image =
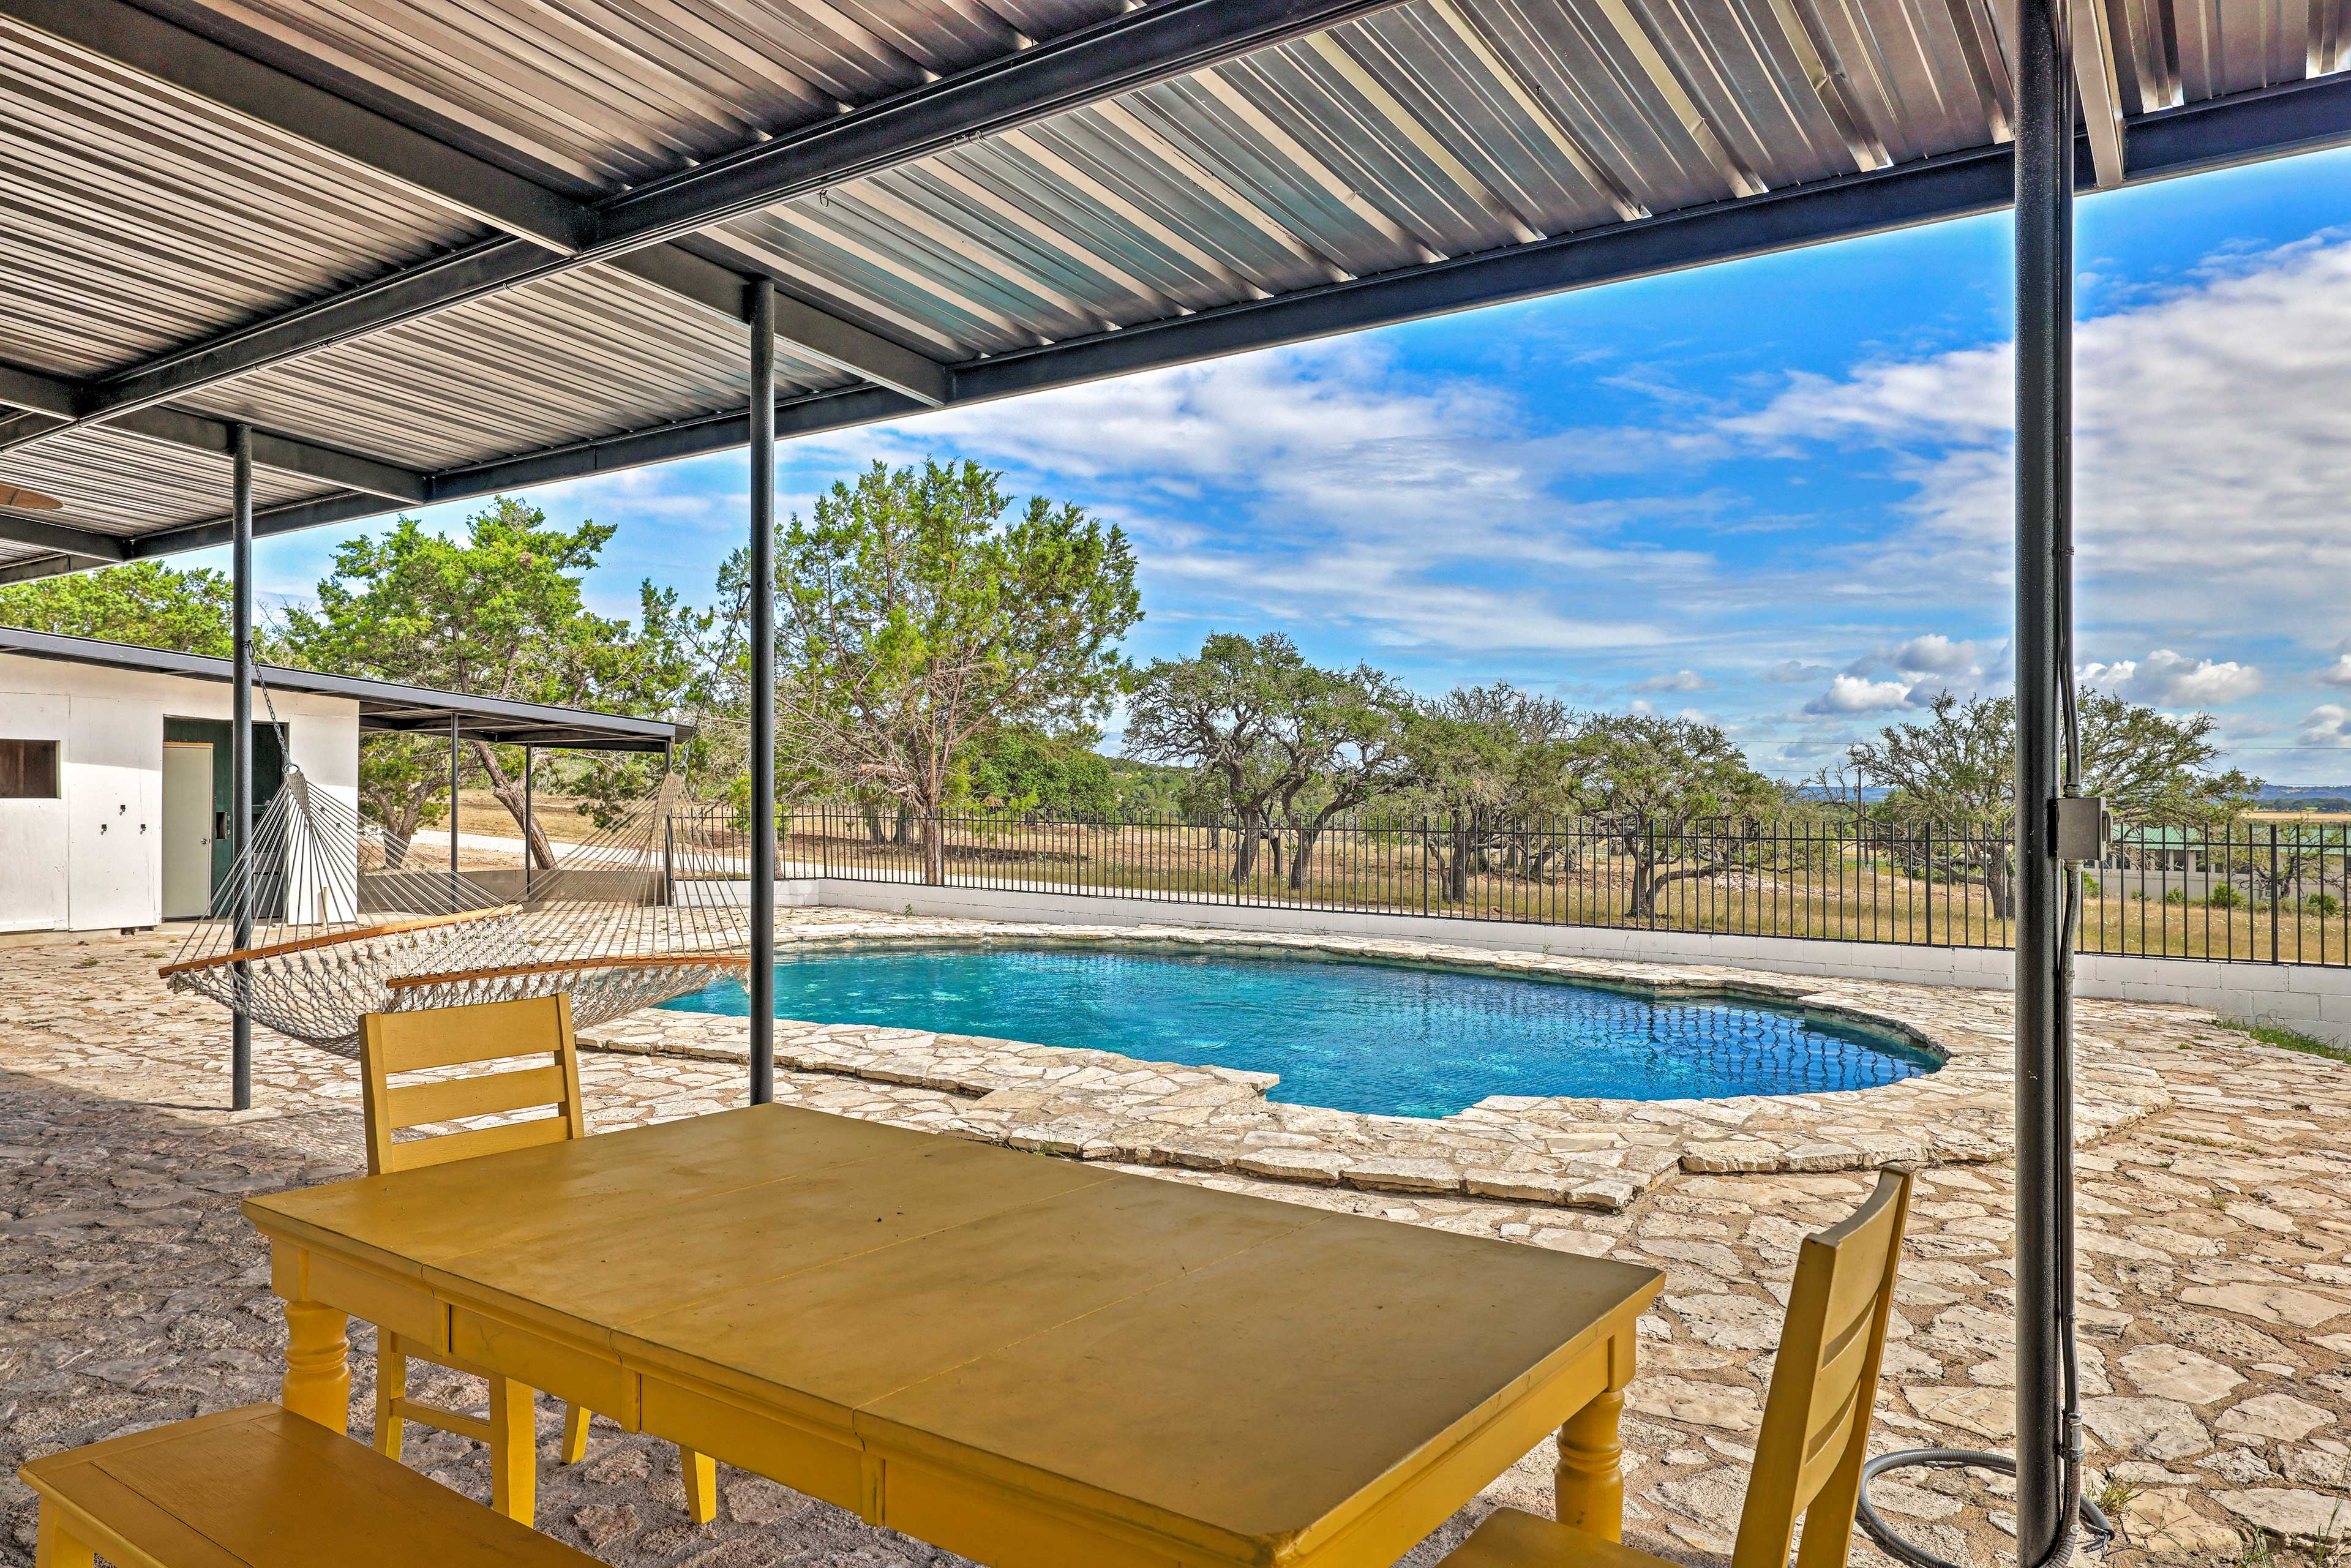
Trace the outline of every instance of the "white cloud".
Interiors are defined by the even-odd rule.
[[[2320,684],[2340,687],[2351,687],[2351,653],[2346,653],[2338,657],[2333,664],[2319,672],[2315,678]]]
[[[1923,674],[1966,675],[1978,670],[1980,655],[1977,645],[1971,642],[1957,641],[1938,632],[1912,638],[1893,651],[1888,660],[1896,669]]]
[[[1899,680],[1870,681],[1851,674],[1837,674],[1827,691],[1804,706],[1804,713],[1818,715],[1848,715],[1896,708],[1907,706],[1910,689],[1907,684]]]
[[[2315,750],[2351,749],[2351,709],[2340,705],[2327,704],[2314,708],[2303,719],[2303,732],[2296,744],[2303,748]]]
[[[1789,658],[1771,665],[1765,672],[1765,678],[1778,684],[1795,684],[1805,683],[1827,672],[1825,666],[1807,663],[1800,659]]]
[[[1444,653],[1551,654],[1643,648],[1671,641],[1695,586],[1712,582],[1711,558],[1621,538],[1655,515],[1708,517],[1722,504],[1712,496],[1561,501],[1552,486],[1584,456],[1575,441],[1530,434],[1510,392],[1479,382],[1404,372],[1388,345],[1357,340],[1264,352],[920,417],[892,427],[808,438],[799,451],[901,463],[951,451],[1006,470],[1009,487],[1078,497],[1138,539],[1147,602],[1164,625],[1167,601],[1182,601],[1187,618],[1343,628],[1379,646]]]
[[[1690,692],[1707,689],[1708,684],[1704,677],[1693,670],[1682,669],[1651,677],[1637,684],[1634,689],[1646,692]]]
[[[2264,626],[2296,641],[2334,643],[2341,584],[2351,577],[2351,532],[2340,528],[2351,468],[2351,242],[2334,233],[2232,263],[2138,307],[2083,321],[2075,331],[2078,574],[2103,625],[2157,639],[2183,625]],[[1823,443],[1880,447],[1892,454],[1895,475],[1915,485],[1912,527],[1854,548],[1847,573],[1891,599],[1931,581],[1977,594],[2008,580],[2011,546],[2011,349],[2004,344],[1862,367],[1843,377],[1795,375],[1767,405],[1720,427],[1758,450],[1809,455]],[[2241,695],[2243,676],[2212,678]]]
[[[2239,662],[2189,658],[2168,649],[2157,649],[2143,660],[2086,664],[2080,673],[2084,682],[2134,701],[2167,707],[2204,707],[2222,705],[2250,696],[2259,691],[2262,681],[2257,668]]]

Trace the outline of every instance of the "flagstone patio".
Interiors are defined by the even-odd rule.
[[[2117,1113],[2084,1147],[2081,1196],[2083,1367],[2094,1479],[2126,1524],[2122,1560],[2244,1562],[2254,1526],[2284,1540],[2351,1539],[2351,1066],[2252,1045],[2187,1009],[2083,1002],[2085,1077],[2110,1072]],[[284,1337],[260,1244],[235,1209],[244,1193],[354,1175],[363,1157],[351,1064],[265,1035],[257,1040],[256,1110],[225,1113],[227,1021],[211,1005],[169,995],[152,977],[166,942],[151,936],[0,950],[0,1464],[274,1393]],[[1841,1095],[1813,1108],[1766,1104],[1709,1139],[1612,1111],[1606,1148],[1667,1153],[1618,1208],[1470,1193],[1389,1191],[1343,1168],[1335,1184],[1189,1165],[1174,1133],[1075,1152],[1150,1174],[1522,1242],[1646,1261],[1668,1273],[1626,1419],[1629,1540],[1693,1565],[1720,1562],[1735,1524],[1795,1241],[1858,1198],[1878,1151],[1826,1130],[1866,1131]],[[2010,1183],[1989,1082],[1974,1084],[1970,1146],[1929,1143],[1876,1426],[1878,1446],[2001,1446],[2009,1427]],[[541,1527],[615,1563],[706,1568],[955,1563],[955,1559],[756,1479],[723,1471],[721,1518],[708,1528],[686,1521],[673,1448],[601,1426],[587,1464],[552,1466],[559,1410],[542,1407]],[[1085,1076],[1149,1071],[1121,1060],[1061,1061],[1007,1045],[933,1040],[920,1070],[892,1067],[893,1040],[794,1036],[778,1097],[831,1112],[1014,1142],[1119,1088]],[[708,1040],[716,1059],[595,1051],[582,1068],[596,1128],[696,1114],[741,1103],[741,1066]],[[1917,1474],[1876,1488],[1881,1506],[1931,1550],[1988,1564],[2011,1561],[1999,1488],[1974,1479]],[[1840,984],[1808,988],[1974,1051],[1953,1064],[1998,1071],[2006,1005],[1988,993]],[[941,935],[949,924],[807,910],[783,917],[793,939]],[[1594,1134],[1588,1111],[1506,1106],[1501,1123],[1458,1117],[1468,1138]],[[487,1494],[482,1457],[461,1438],[414,1435],[410,1461],[476,1496]],[[0,1485],[0,1558],[28,1561],[32,1511],[14,1479]],[[1547,1457],[1538,1449],[1485,1499],[1548,1508]],[[1249,1119],[1231,1140],[1288,1124],[1249,1084],[1210,1112]],[[354,1430],[365,1430],[372,1383],[371,1335],[355,1329]],[[1699,1145],[1752,1142],[1782,1168],[1752,1173]],[[1475,1504],[1409,1560],[1429,1563],[1473,1521]],[[1366,1158],[1383,1127],[1317,1135]],[[987,1075],[1036,1067],[1025,1088]],[[1829,1142],[1869,1158],[1801,1153]]]

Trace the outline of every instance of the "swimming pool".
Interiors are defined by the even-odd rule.
[[[1535,977],[1248,949],[995,945],[809,948],[777,962],[776,1015],[814,1022],[883,1024],[1110,1051],[1142,1060],[1280,1073],[1272,1100],[1371,1113],[1433,1117],[1454,1113],[1489,1095],[1580,1096],[1650,1100],[1808,1092],[1882,1085],[1935,1070],[1938,1058],[1884,1035],[1759,1001],[1664,998]],[[731,980],[664,1005],[674,1009],[747,1015],[744,988]]]

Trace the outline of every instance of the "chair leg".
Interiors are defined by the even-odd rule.
[[[392,1330],[377,1329],[377,1375],[374,1402],[372,1445],[377,1451],[397,1461],[401,1455],[404,1425],[397,1406],[406,1393],[408,1358]]]
[[[712,1457],[682,1447],[679,1450],[689,1515],[696,1524],[708,1524],[715,1519],[716,1510],[716,1463]]]
[[[585,1406],[574,1402],[567,1403],[561,1448],[560,1462],[566,1465],[580,1463],[586,1456],[588,1433],[590,1413]]]
[[[57,1508],[45,1501],[39,1509],[34,1560],[35,1568],[93,1568],[93,1548],[70,1534],[58,1517]]]
[[[492,1481],[492,1508],[526,1526],[535,1526],[536,1438],[534,1390],[512,1379],[494,1375],[489,1377]]]

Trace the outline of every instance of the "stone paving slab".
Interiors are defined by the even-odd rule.
[[[152,980],[161,943],[152,936],[0,952],[0,1562],[29,1562],[32,1511],[14,1467],[62,1448],[274,1395],[285,1342],[260,1241],[235,1211],[242,1195],[352,1175],[363,1160],[352,1064],[260,1034],[255,1112],[227,1113],[225,1016]],[[2344,1564],[2346,1547],[2316,1542],[2351,1521],[2351,1067],[2262,1048],[2162,1008],[2143,1011],[2174,1045],[2146,1050],[2169,1099],[2085,1150],[2080,1186],[2082,1350],[2092,1489],[2105,1491],[2126,1531],[2110,1568]],[[1721,1568],[1738,1516],[1797,1240],[1844,1214],[1869,1185],[1864,1171],[1668,1171],[1621,1212],[1463,1194],[1384,1192],[1175,1165],[1120,1166],[1148,1176],[1656,1267],[1668,1275],[1663,1301],[1641,1326],[1641,1364],[1625,1424],[1628,1541],[1692,1568]],[[2000,1164],[1931,1161],[1919,1180],[1872,1445],[2001,1446],[2010,1438],[2012,1182]],[[953,1568],[960,1560],[724,1466],[720,1519],[706,1528],[686,1521],[674,1448],[598,1424],[587,1464],[555,1465],[559,1408],[542,1403],[541,1528],[624,1568]],[[742,1071],[734,1061],[591,1052],[582,1064],[591,1126],[598,1131],[712,1112],[742,1102]],[[2006,1482],[1928,1473],[1878,1488],[1880,1506],[1922,1545],[1985,1568],[2015,1568]],[[785,1071],[778,1098],[831,1113],[951,1132],[978,1099],[961,1089]],[[1539,1447],[1404,1561],[1427,1568],[1495,1502],[1549,1509],[1548,1447]],[[481,1451],[444,1433],[413,1437],[408,1462],[476,1498],[488,1490]],[[352,1431],[366,1431],[373,1383],[372,1335],[355,1327]],[[788,930],[841,935],[837,911],[787,915]],[[2138,1012],[2097,1003],[2118,1045]],[[465,1381],[448,1375],[422,1391],[462,1403]],[[1993,1005],[1980,1026],[1995,1037],[2005,1027]],[[1858,1568],[1891,1568],[1861,1544]]]
[[[1278,1076],[1196,1064],[1143,1061],[1102,1051],[886,1027],[778,1020],[775,1040],[779,1068],[940,1089],[972,1098],[949,1132],[1038,1152],[1384,1191],[1457,1194],[1621,1212],[1671,1171],[1829,1171],[2003,1158],[2013,1149],[2011,1084],[2005,1008],[1980,991],[1790,977],[1725,967],[1652,965],[1323,935],[1240,934],[1176,925],[1107,927],[921,918],[833,910],[810,913],[786,929],[798,943],[846,945],[1012,942],[1090,947],[1275,950],[1604,984],[1655,997],[1769,1001],[1878,1030],[1942,1058],[1938,1071],[1886,1086],[1822,1094],[1653,1102],[1495,1095],[1444,1119],[1375,1116],[1268,1100]],[[2162,1108],[2169,1098],[2150,1053],[2177,1049],[2213,1022],[2191,1009],[2084,1002],[2077,1072],[2077,1124],[2095,1136]],[[747,1020],[710,1013],[648,1010],[583,1033],[582,1042],[605,1050],[747,1061]]]

